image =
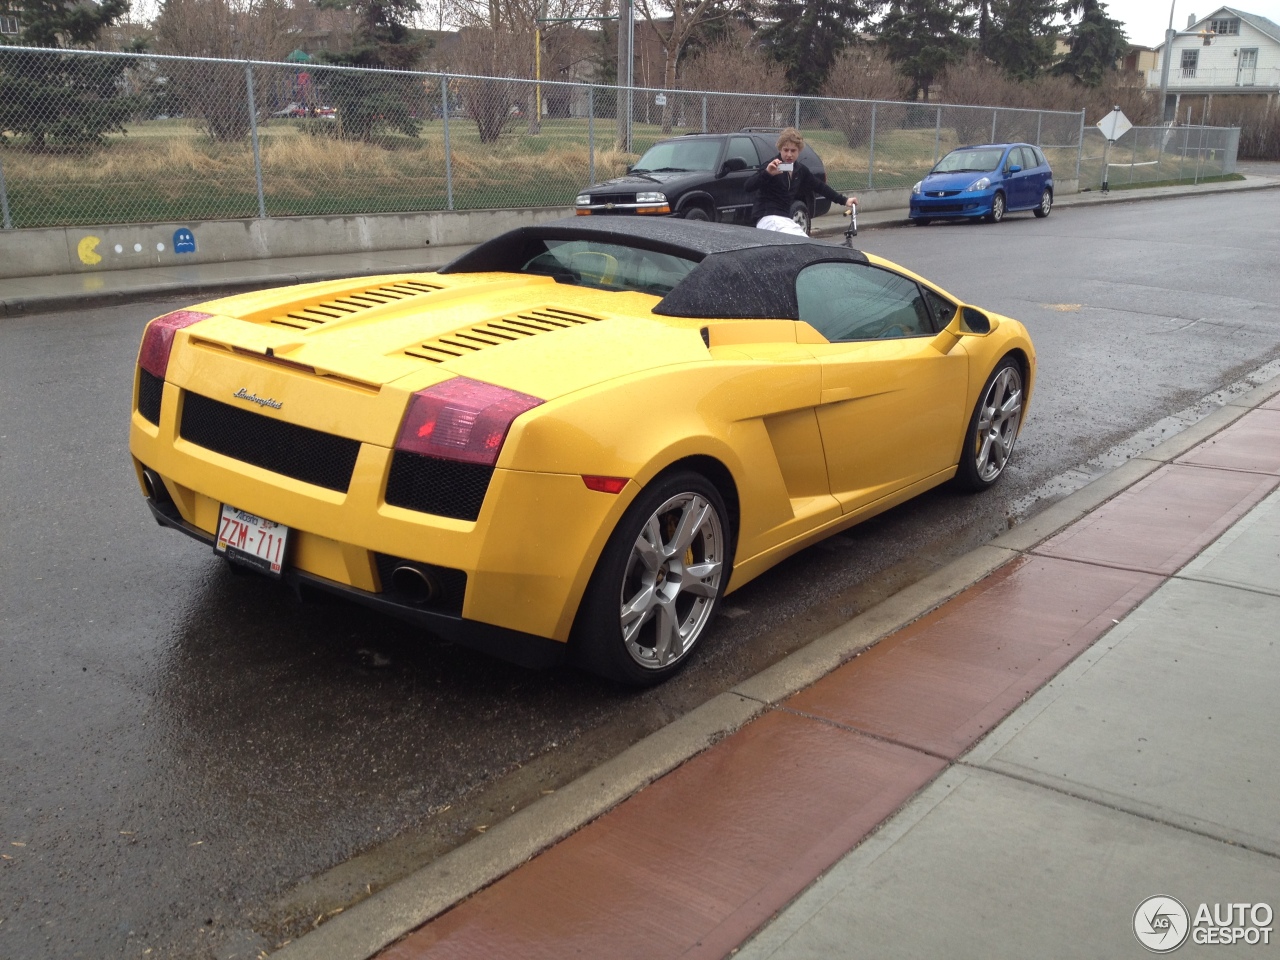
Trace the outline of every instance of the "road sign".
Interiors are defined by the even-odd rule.
[[[1119,139],[1132,128],[1132,124],[1117,105],[1113,111],[1096,124],[1097,127],[1108,141],[1113,142]]]

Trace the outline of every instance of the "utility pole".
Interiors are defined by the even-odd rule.
[[[1215,35],[1210,31],[1176,31],[1173,27],[1175,0],[1171,3],[1169,23],[1165,36],[1164,48],[1162,54],[1161,81],[1159,99],[1162,123],[1170,122],[1176,119],[1175,111],[1170,110],[1167,103],[1167,95],[1173,49],[1172,45],[1175,38],[1181,36],[1199,36],[1207,47]]]
[[[634,15],[633,0],[619,0],[618,60],[617,81],[619,86],[616,111],[617,125],[616,148],[627,152],[631,150],[631,133],[632,95],[634,64]]]

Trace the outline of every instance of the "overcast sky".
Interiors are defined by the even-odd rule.
[[[1123,23],[1130,42],[1153,47],[1163,42],[1165,31],[1169,25],[1170,9],[1168,0],[1105,0],[1109,16]],[[1208,16],[1222,6],[1221,0],[1215,3],[1204,0],[1173,0],[1173,25],[1176,30],[1186,29],[1188,15],[1195,14],[1199,19]],[[1280,0],[1244,0],[1244,2],[1227,4],[1234,9],[1264,17],[1280,24]]]

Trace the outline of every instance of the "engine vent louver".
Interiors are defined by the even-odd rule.
[[[415,347],[405,350],[406,355],[436,363],[443,363],[484,349],[522,340],[529,337],[599,321],[599,317],[551,307],[516,314],[481,324],[426,341]]]
[[[270,323],[300,330],[314,329],[332,320],[340,319],[361,311],[440,290],[443,286],[414,280],[382,285],[320,302],[304,308],[297,309],[271,318]]]

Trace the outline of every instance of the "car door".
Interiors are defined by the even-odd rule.
[[[1011,168],[1015,165],[1021,166],[1019,148],[1015,146],[1008,149],[999,169],[1006,197],[1006,207],[1010,210],[1026,207],[1026,184],[1025,173],[1021,170],[1015,173]]]
[[[1032,177],[1033,184],[1031,188],[1031,206],[1037,206],[1044,190],[1049,184],[1051,173],[1047,162],[1042,153],[1037,148],[1029,147],[1023,147],[1024,153],[1034,169],[1034,173]]]
[[[1028,146],[1021,146],[1016,149],[1017,162],[1022,168],[1021,176],[1022,207],[1034,207],[1038,205],[1046,177],[1046,172],[1042,167],[1032,148]]]
[[[709,188],[717,209],[716,220],[733,223],[752,223],[750,216],[755,196],[748,195],[744,188],[745,181],[754,173],[761,162],[754,142],[749,136],[728,136],[725,148],[716,172],[728,161],[735,159],[742,161],[742,168],[714,178]]]
[[[814,264],[802,270],[797,279],[798,314],[830,342],[812,347],[821,367],[821,401],[817,412],[831,492],[845,514],[856,511],[910,485],[931,478],[955,465],[967,415],[968,361],[960,338],[944,330],[956,307],[908,277],[875,265],[844,261]]]

